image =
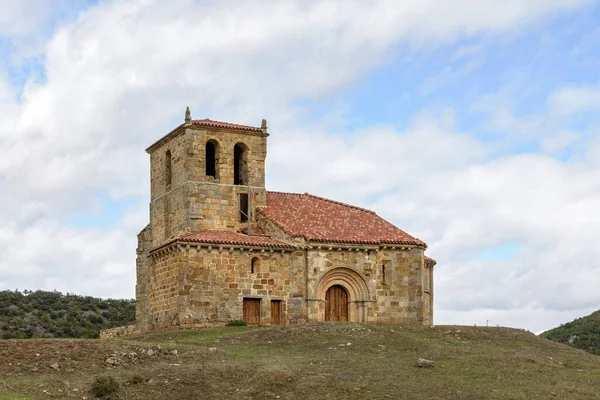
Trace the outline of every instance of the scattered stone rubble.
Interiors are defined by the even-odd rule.
[[[430,368],[434,367],[435,363],[434,361],[425,359],[423,358],[419,358],[417,361],[417,366],[421,368]]]
[[[133,335],[139,333],[137,325],[129,325],[125,326],[117,327],[100,331],[100,339],[108,339],[125,336]]]
[[[152,359],[167,358],[171,356],[176,356],[179,354],[177,350],[164,350],[159,346],[154,347],[144,348],[137,348],[136,351],[130,352],[117,352],[104,356],[104,362],[108,368],[113,368],[135,364],[146,359]]]

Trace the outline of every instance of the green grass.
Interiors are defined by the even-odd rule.
[[[526,331],[502,328],[446,326],[430,327],[387,326],[324,323],[268,328],[246,327],[224,327],[183,331],[172,331],[108,341],[72,341],[74,355],[82,352],[77,346],[92,346],[84,352],[90,356],[84,359],[73,356],[73,371],[50,371],[30,373],[28,367],[19,367],[5,376],[0,369],[0,394],[4,383],[9,386],[10,393],[20,393],[38,398],[81,398],[97,375],[112,375],[120,385],[119,396],[129,399],[190,399],[194,398],[227,399],[232,398],[329,399],[597,399],[600,385],[600,358],[536,336]],[[107,370],[103,360],[107,354],[136,351],[142,348],[155,348],[162,348],[162,356]],[[34,351],[52,354],[54,344],[64,342],[40,341]],[[435,368],[423,369],[416,366],[417,358],[425,358],[435,361]],[[28,364],[28,349],[24,349],[23,365]],[[40,394],[41,387],[46,388],[52,395]]]

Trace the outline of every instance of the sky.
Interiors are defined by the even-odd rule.
[[[539,332],[600,309],[600,79],[600,2],[591,0],[478,0],[252,1],[140,0],[108,1],[70,0],[2,0],[0,10],[0,290],[46,289],[109,298],[134,298],[136,234],[149,222],[149,158],[144,149],[183,121],[186,105],[195,119],[206,118],[256,126],[266,117],[269,128],[266,180],[268,190],[307,192],[368,208],[428,244],[427,254],[436,259],[434,323],[507,326]]]

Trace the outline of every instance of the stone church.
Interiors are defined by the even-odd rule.
[[[343,321],[385,323],[432,324],[433,315],[433,268],[436,262],[424,255],[426,244],[384,220],[372,211],[306,193],[302,194],[267,191],[265,187],[265,165],[268,133],[265,119],[260,128],[210,120],[192,120],[188,108],[184,122],[149,147],[151,174],[150,224],[138,234],[136,299],[137,328],[142,332],[171,327],[194,327],[221,324],[240,319],[252,325],[292,324],[313,321]]]

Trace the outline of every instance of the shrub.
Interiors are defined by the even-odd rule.
[[[142,383],[146,380],[144,378],[139,375],[133,375],[128,381],[129,384],[137,384]]]
[[[90,391],[92,395],[96,397],[100,397],[105,396],[111,394],[115,392],[119,389],[119,385],[117,381],[111,376],[99,376],[101,377],[96,377],[93,383]]]
[[[226,326],[245,326],[247,325],[245,321],[241,320],[231,320],[233,321],[228,322]]]

